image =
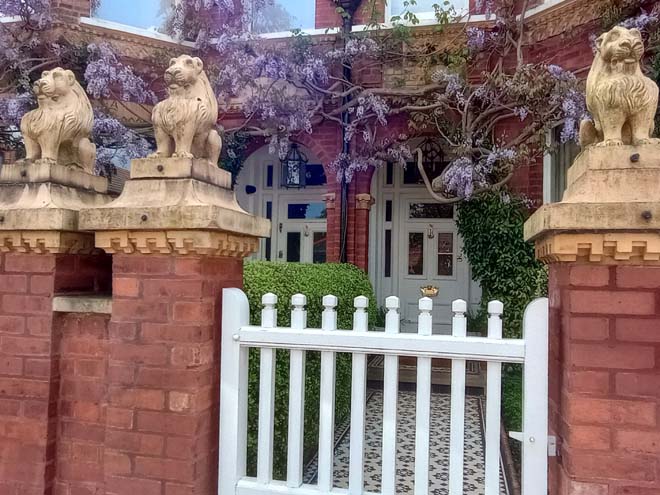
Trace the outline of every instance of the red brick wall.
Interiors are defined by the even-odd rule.
[[[106,494],[121,495],[132,492],[148,495],[208,494],[217,492],[217,457],[219,385],[219,348],[222,287],[242,287],[242,260],[230,258],[206,258],[144,255],[115,255],[114,262],[113,314],[110,328],[108,382],[109,386],[107,428],[104,453],[106,469]]]
[[[56,13],[60,16],[66,18],[68,22],[75,21],[82,16],[89,17],[91,14],[91,0],[53,0],[51,3]]]
[[[51,332],[51,295],[53,291],[56,256],[50,255],[0,254],[0,476],[0,493],[11,495],[27,494],[42,495],[53,484],[55,435],[54,423],[48,419],[56,414],[57,368],[52,364],[56,357],[57,339]]]
[[[108,257],[82,257],[70,255],[8,253],[0,255],[0,491],[3,495],[42,493],[52,487],[54,481],[58,399],[60,383],[59,363],[61,334],[53,325],[52,298],[56,292],[102,289],[109,274],[103,273]]]
[[[95,495],[104,493],[104,472],[114,468],[113,459],[103,454],[107,423],[112,427],[114,411],[107,408],[108,392],[107,381],[108,365],[108,329],[109,315],[77,314],[57,314],[54,319],[53,330],[59,340],[59,369],[60,383],[57,412],[56,478],[56,495]]]
[[[550,270],[550,325],[551,335],[550,358],[550,429],[561,439],[561,458],[550,459],[551,494],[654,495],[660,493],[660,268],[623,266],[611,267],[576,265],[551,265]]]

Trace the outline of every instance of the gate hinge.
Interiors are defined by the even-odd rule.
[[[557,438],[554,436],[548,436],[548,457],[557,457]],[[522,443],[524,440],[522,432],[509,432],[509,436],[514,439]],[[530,438],[530,441],[533,441],[533,438]]]

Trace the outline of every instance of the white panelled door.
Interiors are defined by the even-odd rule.
[[[465,297],[469,290],[470,278],[468,265],[462,254],[462,245],[454,219],[454,208],[450,205],[443,205],[429,200],[428,196],[410,195],[402,195],[399,200],[400,228],[398,241],[399,264],[398,268],[399,282],[399,292],[402,305],[401,309],[403,321],[402,331],[416,331],[416,320],[418,313],[418,301],[421,296],[420,288],[429,286],[438,288],[438,295],[434,297],[433,326],[433,333],[450,333],[452,313],[450,304],[453,300]]]

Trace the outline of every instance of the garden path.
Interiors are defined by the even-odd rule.
[[[450,418],[450,395],[433,391],[431,402],[431,413],[430,474],[429,495],[448,495],[448,483]],[[484,455],[482,402],[480,396],[468,395],[466,400],[464,481],[464,494],[469,495],[484,495]],[[398,397],[397,468],[397,494],[414,493],[415,411],[415,391],[400,390]],[[381,478],[382,419],[383,395],[381,390],[370,390],[366,410],[365,490],[379,493]],[[350,436],[349,432],[350,426],[347,424],[338,430],[335,451],[334,479],[336,488],[348,488],[348,475]],[[316,459],[306,467],[305,482],[314,484],[316,477]],[[500,494],[507,495],[504,477],[500,475],[501,483]]]

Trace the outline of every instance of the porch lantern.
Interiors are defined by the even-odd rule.
[[[299,149],[297,144],[291,143],[287,156],[281,161],[282,171],[281,178],[282,176],[281,183],[282,187],[291,188],[304,188],[306,184],[306,164],[308,163],[308,159]]]

